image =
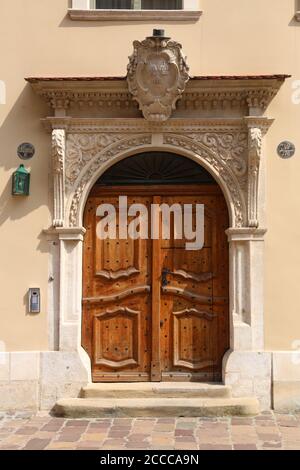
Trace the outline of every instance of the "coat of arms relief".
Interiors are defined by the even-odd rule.
[[[134,98],[139,104],[140,109],[143,113],[146,120],[159,122],[164,121],[171,117],[172,112],[175,108],[176,103],[181,97],[184,91],[189,78],[189,69],[187,65],[186,60],[182,53],[182,46],[178,43],[164,36],[164,30],[154,30],[153,36],[147,38],[143,41],[134,41],[134,51],[130,59],[127,78],[129,89]]]

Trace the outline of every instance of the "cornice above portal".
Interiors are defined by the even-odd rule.
[[[249,116],[262,116],[265,111],[278,92],[288,75],[267,75],[263,76],[234,76],[194,77],[190,79],[173,115],[173,118],[191,116],[195,113],[200,117],[209,115],[234,117]],[[46,101],[56,117],[72,116],[99,117],[108,116],[112,118],[119,117],[126,117],[136,118],[142,115],[128,88],[126,77],[86,77],[44,78],[32,77],[26,79],[31,85],[36,93]]]
[[[269,128],[272,124],[273,120],[266,117],[224,118],[172,118],[165,122],[161,123],[153,123],[141,118],[126,119],[84,118],[62,117],[50,117],[42,119],[42,123],[47,132],[51,132],[55,129],[63,129],[70,133],[135,133],[149,133],[153,134],[176,133],[203,132],[219,132],[223,130],[225,132],[237,132],[241,129],[247,129],[248,126],[256,126],[261,128],[263,133],[266,133]]]

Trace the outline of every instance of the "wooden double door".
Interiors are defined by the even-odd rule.
[[[225,231],[228,227],[228,212],[224,198],[217,185],[163,186],[94,187],[87,202],[84,218],[84,225],[87,231],[84,244],[83,263],[83,319],[82,342],[92,361],[92,376],[94,382],[169,381],[220,381],[223,355],[229,347],[228,264],[228,246]],[[119,195],[127,196],[128,207],[134,204],[143,204],[151,213],[151,204],[188,205],[204,204],[205,235],[203,249],[187,250],[184,234],[180,240],[172,222],[169,238],[163,238],[161,221],[157,239],[119,237]],[[97,216],[97,208],[102,204],[109,204],[115,208],[117,217],[117,236],[105,239],[97,237],[97,228],[101,217]],[[128,225],[134,220],[129,216]],[[193,213],[193,224],[196,219]]]

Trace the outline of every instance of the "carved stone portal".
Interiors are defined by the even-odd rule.
[[[189,78],[188,72],[189,70],[182,52],[182,46],[178,43],[162,36],[154,36],[146,38],[144,41],[134,41],[134,52],[130,59],[127,78],[129,89],[135,100],[139,103],[140,109],[147,120],[152,121],[165,121],[171,116],[172,112],[175,108],[176,103],[181,97],[184,91]]]

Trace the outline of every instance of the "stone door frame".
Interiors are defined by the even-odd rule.
[[[45,123],[52,135],[53,208],[53,228],[45,230],[51,247],[51,254],[49,294],[50,302],[49,310],[50,342],[53,348],[63,352],[73,352],[81,365],[81,381],[91,381],[91,366],[89,358],[81,346],[82,250],[85,230],[82,226],[84,208],[90,191],[100,176],[111,166],[122,159],[142,152],[153,151],[173,152],[194,160],[211,173],[223,191],[228,206],[230,226],[227,232],[230,250],[230,349],[223,360],[223,382],[232,385],[235,396],[257,395],[264,407],[270,406],[271,364],[269,354],[264,352],[264,299],[263,288],[264,266],[263,262],[264,248],[264,168],[262,148],[262,140],[272,121],[264,117],[248,117],[237,119],[175,119],[159,126],[140,119],[93,119],[88,122],[85,118],[46,118]]]

